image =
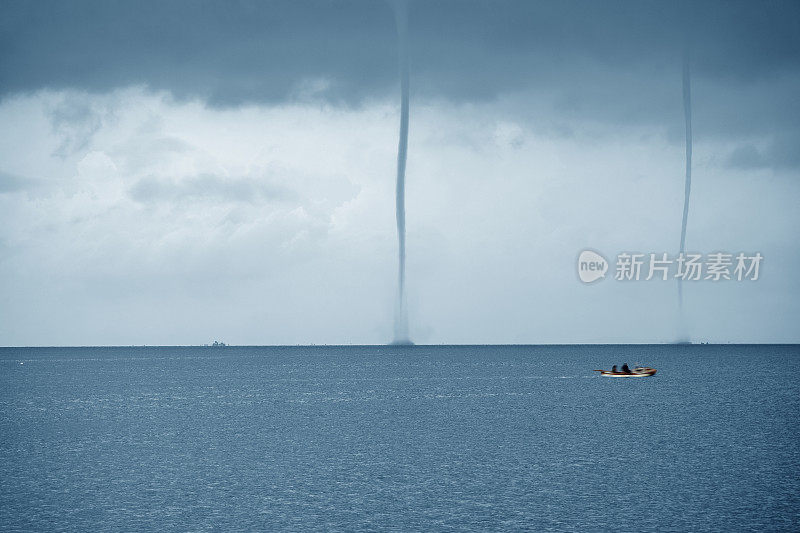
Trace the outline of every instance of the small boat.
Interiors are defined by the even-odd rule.
[[[628,372],[619,371],[597,370],[594,371],[600,372],[600,375],[604,377],[646,377],[653,376],[657,371],[656,369],[648,367],[635,367],[632,371]]]

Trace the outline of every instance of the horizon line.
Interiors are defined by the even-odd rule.
[[[547,343],[451,343],[419,344],[398,346],[389,343],[373,344],[321,344],[317,343],[309,344],[226,344],[222,345],[204,344],[197,345],[189,344],[133,344],[107,345],[103,344],[91,345],[16,345],[0,346],[0,349],[64,348],[215,348],[219,349],[228,348],[294,348],[385,347],[395,349],[410,349],[432,347],[514,347],[561,346],[667,346],[671,345],[702,346],[800,346],[800,341],[793,342],[684,342],[601,342]]]

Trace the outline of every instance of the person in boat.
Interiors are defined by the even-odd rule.
[[[617,365],[613,365],[611,371],[613,372],[617,372]]]
[[[630,369],[627,364],[628,363],[623,363],[621,371],[627,374],[633,373],[630,370]]]

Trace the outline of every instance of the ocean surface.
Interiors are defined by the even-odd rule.
[[[603,346],[228,347],[0,348],[0,531],[234,531],[238,530],[545,531],[800,531],[800,346],[713,345]],[[656,377],[636,379],[603,379],[591,370],[625,362],[658,368]]]

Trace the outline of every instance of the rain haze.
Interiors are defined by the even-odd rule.
[[[217,339],[234,344],[385,343],[393,339],[398,286],[397,182],[401,95],[397,14],[389,2],[4,2],[0,13],[0,345],[62,345],[201,344]],[[800,210],[800,5],[796,2],[558,2],[410,2],[406,7],[410,100],[405,186],[405,283],[409,335],[416,343],[511,343],[672,342],[683,337],[710,342],[800,342]],[[691,193],[684,249],[696,252],[759,253],[764,257],[758,281],[684,282],[681,325],[676,281],[615,281],[613,269],[618,252],[679,253],[686,175],[685,61],[691,72]],[[584,249],[598,250],[612,263],[605,280],[583,285],[576,274],[576,257]]]

